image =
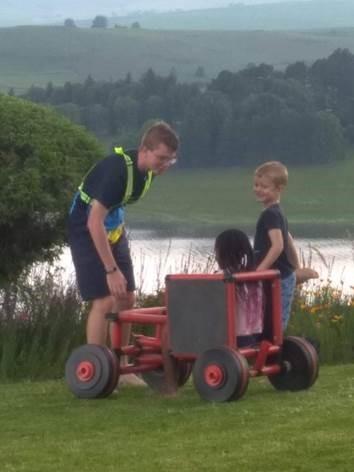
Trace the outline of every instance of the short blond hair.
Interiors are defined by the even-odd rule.
[[[286,186],[288,182],[288,171],[285,165],[278,161],[268,161],[256,168],[254,176],[261,177],[265,176],[269,177],[273,184],[277,187],[282,186]]]
[[[179,138],[177,134],[170,125],[163,121],[158,121],[149,127],[144,133],[141,139],[141,143],[140,145],[152,150],[162,144],[166,145],[171,150],[176,152],[179,146]]]

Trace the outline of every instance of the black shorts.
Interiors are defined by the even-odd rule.
[[[88,232],[79,236],[69,235],[69,242],[73,261],[75,268],[78,287],[83,300],[87,301],[107,297],[110,293],[107,283],[105,269]],[[128,240],[124,231],[118,242],[111,246],[113,255],[117,264],[127,281],[127,291],[131,292],[135,290],[135,283],[133,267],[130,252]]]

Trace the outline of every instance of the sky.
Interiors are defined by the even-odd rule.
[[[128,8],[131,10],[137,9],[142,10],[147,10],[151,9],[162,10],[184,9],[186,10],[202,8],[208,8],[226,6],[232,3],[240,3],[252,5],[256,4],[277,3],[285,3],[292,0],[218,0],[175,0],[171,2],[164,0],[131,0],[129,7],[126,1],[118,2],[122,4],[123,8]],[[308,0],[299,0],[302,1],[310,1]]]
[[[232,3],[241,3],[251,5],[266,3],[286,3],[292,0],[59,0],[55,2],[46,0],[0,0],[0,26],[4,26],[12,24],[21,24],[24,20],[27,24],[36,23],[55,22],[70,17],[74,19],[88,19],[100,14],[107,16],[122,16],[135,11],[144,11],[148,10],[163,11],[181,9],[185,10],[226,6]],[[310,1],[308,0],[293,0],[292,1]]]

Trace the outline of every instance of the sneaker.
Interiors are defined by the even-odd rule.
[[[141,378],[136,375],[131,373],[132,374],[126,374],[122,375],[119,377],[119,381],[118,383],[119,387],[124,386],[129,386],[144,387],[147,385],[146,384]]]

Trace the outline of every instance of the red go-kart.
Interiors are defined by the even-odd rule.
[[[281,294],[279,271],[266,271],[230,274],[176,274],[166,276],[165,306],[124,310],[117,314],[109,314],[111,343],[111,348],[90,344],[84,345],[73,351],[66,364],[65,376],[69,388],[78,398],[101,398],[110,395],[117,386],[120,375],[131,373],[139,374],[150,387],[159,393],[172,393],[185,384],[191,374],[197,391],[203,399],[216,402],[240,399],[246,391],[250,377],[265,376],[276,389],[294,391],[310,388],[318,378],[319,364],[317,352],[310,343],[301,337],[291,336],[283,338],[281,326]],[[238,287],[259,284],[265,299],[260,313],[262,329],[247,346],[239,341],[247,339],[238,330],[240,318],[240,302]],[[126,323],[133,324],[132,343],[126,347],[122,345],[122,326]],[[141,332],[140,325],[151,326],[149,335],[134,333],[134,329]],[[129,364],[120,367],[120,359],[123,355],[129,357]]]

